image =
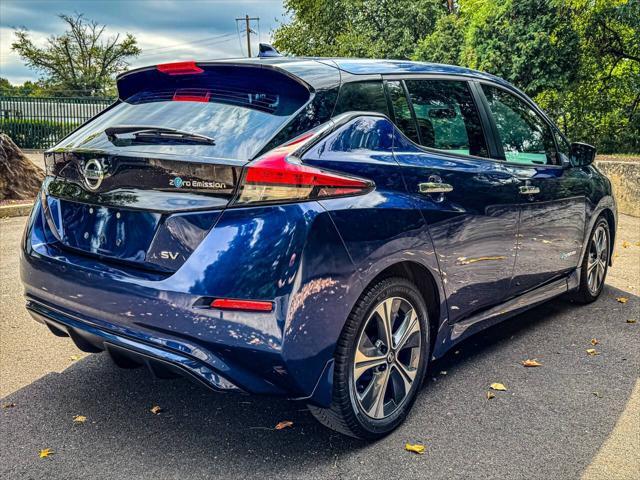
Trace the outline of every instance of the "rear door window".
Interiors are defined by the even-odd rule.
[[[423,146],[440,150],[457,155],[469,155],[487,157],[488,151],[478,111],[467,83],[463,81],[435,80],[407,80],[405,81],[415,114],[420,142]]]
[[[390,98],[397,127],[409,138],[414,142],[419,143],[419,139],[415,121],[405,93],[403,85],[401,81],[389,81],[386,83],[388,93]]]
[[[537,112],[522,100],[502,89],[487,85],[481,85],[494,119],[506,160],[509,162],[527,165],[534,165],[557,164],[557,154],[553,135],[550,127]]]

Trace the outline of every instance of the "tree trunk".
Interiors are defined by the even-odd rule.
[[[33,200],[39,190],[44,177],[44,172],[26,157],[8,135],[0,133],[0,201],[5,200]]]

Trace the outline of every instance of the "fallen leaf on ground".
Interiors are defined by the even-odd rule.
[[[591,393],[598,398],[602,398],[602,396],[599,392],[595,391]]]
[[[69,360],[74,361],[80,360],[78,359],[81,358],[77,355],[73,355],[69,357]]]
[[[46,448],[39,451],[39,457],[42,458],[46,458],[55,453],[54,452],[51,448]]]
[[[632,245],[627,241],[625,239],[622,243],[622,247],[625,248],[627,248]]]
[[[276,430],[280,430],[293,427],[293,422],[288,420],[286,420],[278,423],[275,427]]]
[[[525,359],[527,360],[524,360],[520,363],[525,367],[538,367],[543,365],[535,359]]]
[[[590,342],[591,344],[595,346],[595,345],[599,344],[599,342],[596,338],[592,338]]]
[[[405,446],[405,450],[419,454],[424,454],[425,449],[425,445],[416,444],[412,444],[406,443]]]
[[[588,355],[593,356],[601,354],[595,349],[587,349],[586,352]]]
[[[495,394],[493,392],[489,391],[487,391],[486,396],[487,400],[489,400],[495,398]]]
[[[150,410],[150,412],[154,414],[154,415],[158,415],[161,411],[162,413],[162,409],[161,407],[156,405],[157,406],[153,406]]]
[[[10,403],[6,403],[2,405],[2,408],[5,409],[12,408],[16,407],[16,404],[12,402]]]
[[[501,383],[493,383],[489,386],[492,390],[501,391],[505,391],[508,389]]]
[[[73,417],[73,422],[76,423],[82,423],[86,422],[87,419],[86,416],[81,415],[77,415]]]
[[[628,302],[628,298],[626,297],[618,297],[616,298],[617,302],[624,304]]]
[[[638,322],[637,321],[636,319],[628,319],[627,318],[626,323],[630,324],[634,324]]]

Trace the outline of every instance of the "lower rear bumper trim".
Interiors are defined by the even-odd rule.
[[[27,309],[35,320],[48,326],[53,333],[59,336],[69,336],[81,350],[91,352],[107,351],[117,365],[126,368],[131,368],[145,365],[157,378],[170,378],[178,376],[183,376],[215,391],[234,391],[243,392],[240,388],[203,363],[195,359],[159,348],[130,338],[101,329],[44,306],[32,301],[27,301]]]

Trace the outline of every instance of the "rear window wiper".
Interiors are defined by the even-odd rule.
[[[176,129],[164,127],[140,126],[122,125],[109,127],[104,130],[109,140],[115,144],[120,143],[138,142],[163,143],[187,143],[191,144],[196,143],[200,144],[215,145],[215,139],[204,135],[187,132]],[[119,136],[129,134],[133,137],[121,137]]]

